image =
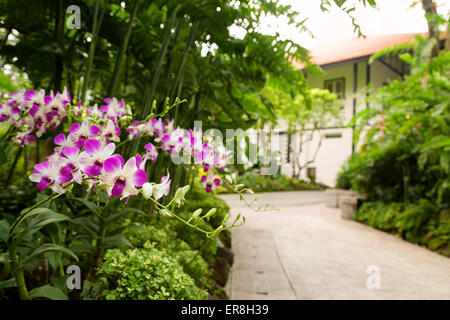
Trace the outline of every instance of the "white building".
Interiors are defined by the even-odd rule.
[[[386,84],[389,79],[399,79],[409,72],[409,65],[401,60],[396,56],[385,56],[377,59],[372,64],[368,64],[369,57],[382,49],[401,43],[414,40],[414,34],[397,34],[393,35],[375,35],[333,43],[311,49],[312,60],[325,71],[325,75],[315,76],[308,76],[308,82],[311,87],[328,89],[338,95],[343,100],[344,124],[348,123],[354,114],[364,108],[378,108],[382,111],[382,106],[368,105],[366,101],[366,92],[369,85],[376,89]],[[336,175],[345,161],[359,146],[353,144],[353,128],[336,127],[321,129],[320,134],[325,135],[314,162],[300,174],[303,179],[307,179],[308,173],[315,176],[316,181],[333,187],[336,182]],[[297,147],[298,136],[285,134],[281,135],[280,151],[281,165],[281,173],[292,177],[294,163],[292,149]],[[317,147],[320,133],[316,133],[312,141],[306,144],[303,151],[300,155],[300,160],[304,162],[311,159]],[[280,125],[281,132],[288,126]]]

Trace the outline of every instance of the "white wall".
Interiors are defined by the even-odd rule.
[[[322,130],[320,134],[341,134],[341,138],[335,138],[323,139],[322,145],[318,153],[315,162],[309,166],[316,168],[316,181],[331,186],[335,186],[336,180],[336,176],[340,169],[352,152],[352,140],[353,132],[352,128],[340,128],[338,129],[332,129]],[[324,81],[330,79],[345,77],[344,122],[344,126],[348,124],[353,115],[353,98],[356,98],[356,112],[360,111],[367,107],[366,100],[366,93],[367,61],[357,62],[358,67],[357,74],[358,81],[356,94],[353,93],[353,63],[334,67],[326,69],[325,75],[315,76],[310,76],[307,81],[311,87],[324,88]],[[399,76],[378,61],[376,61],[371,65],[370,76],[370,81],[374,88],[378,88],[389,79],[397,78]],[[300,156],[300,160],[304,162],[312,158],[317,146],[319,140],[319,133],[316,133],[312,141],[304,146],[304,151]],[[281,173],[292,176],[292,159],[290,163],[282,164]],[[298,150],[298,137],[291,137],[292,142],[291,147]],[[370,107],[382,110],[382,106],[371,103]],[[364,132],[360,140],[356,146],[357,150],[364,137]],[[306,179],[306,170],[301,175],[302,179]],[[280,128],[284,129],[286,124],[280,124]]]

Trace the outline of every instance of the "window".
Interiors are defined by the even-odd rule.
[[[344,99],[345,97],[345,78],[336,78],[338,79],[334,79],[326,80],[324,84],[324,88],[337,95],[339,99]]]
[[[325,136],[325,140],[326,139],[341,138],[342,136],[342,134],[340,133],[329,133],[331,134],[326,134]]]

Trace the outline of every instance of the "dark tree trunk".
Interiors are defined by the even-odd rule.
[[[438,26],[432,19],[427,21],[428,25],[429,38],[432,38],[436,40],[436,44],[433,49],[432,52],[432,57],[434,57],[438,55],[439,51],[439,46],[440,34]],[[436,5],[433,0],[422,0],[422,5],[424,10],[426,14],[432,16],[436,16],[437,14]]]

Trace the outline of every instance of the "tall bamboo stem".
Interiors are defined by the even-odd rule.
[[[122,62],[126,52],[133,27],[133,23],[137,12],[139,0],[136,0],[134,4],[130,18],[124,38],[118,55],[116,61],[114,69],[109,86],[108,92],[108,96],[112,96],[114,95],[121,68]]]
[[[98,40],[98,36],[99,32],[102,22],[105,9],[103,8],[99,18],[98,16],[99,8],[99,0],[96,0],[95,4],[94,13],[92,32],[92,37],[91,44],[89,49],[88,62],[85,77],[83,84],[81,95],[81,101],[84,101],[86,97],[87,89],[89,85],[90,80],[92,71],[93,61],[95,53],[95,48]]]

